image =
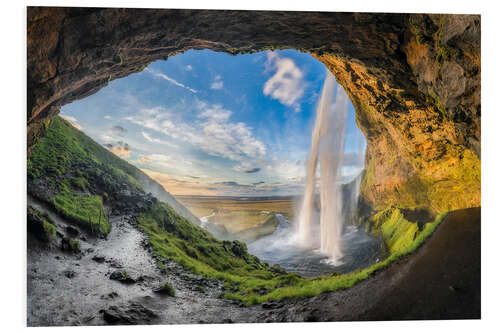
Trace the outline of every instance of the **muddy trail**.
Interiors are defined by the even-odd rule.
[[[164,268],[158,267],[156,256],[152,254],[146,236],[134,225],[130,216],[111,216],[112,230],[105,239],[94,237],[82,231],[78,237],[82,251],[77,254],[62,251],[54,244],[49,248],[32,237],[28,237],[27,285],[28,297],[28,326],[98,325],[121,324],[169,324],[242,322],[254,317],[248,315],[260,309],[243,308],[238,302],[222,299],[223,292],[222,281],[210,280],[191,274],[173,261],[163,260]],[[55,223],[60,237],[67,234],[66,228],[71,225],[50,211],[47,206],[33,198],[29,198],[28,204],[48,213]],[[166,296],[154,291],[166,281],[175,288],[175,297]],[[112,274],[118,275],[125,271],[130,278],[123,281],[112,279]]]
[[[135,226],[131,216],[111,216],[112,230],[106,239],[92,237],[82,231],[78,237],[82,252],[75,254],[61,251],[55,243],[50,248],[28,235],[27,287],[28,293],[28,326],[97,325],[122,324],[165,324],[259,322],[359,320],[428,319],[480,318],[480,209],[470,209],[450,213],[431,237],[418,250],[347,290],[326,293],[306,299],[266,303],[246,308],[238,302],[223,298],[223,281],[210,280],[191,274],[174,262],[162,259],[165,268],[160,268],[144,234]],[[47,212],[55,222],[60,238],[67,232],[68,223],[51,212],[41,203],[29,197],[28,204]],[[154,292],[159,285],[167,281],[175,288],[175,298]],[[123,282],[112,278],[125,272],[129,275]]]

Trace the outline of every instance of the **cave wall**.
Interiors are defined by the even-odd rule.
[[[392,205],[411,207],[427,207],[436,212],[480,205],[480,15],[436,15],[255,11],[180,10],[27,7],[27,129],[28,155],[52,117],[58,113],[61,106],[94,93],[113,80],[142,70],[153,61],[167,58],[189,49],[208,49],[236,54],[278,49],[294,49],[310,53],[325,64],[347,91],[356,109],[357,122],[367,139],[366,171],[362,184],[361,195],[366,204],[376,209]]]

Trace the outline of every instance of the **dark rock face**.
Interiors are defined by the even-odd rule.
[[[27,16],[28,92],[28,154],[60,106],[95,93],[110,81],[144,69],[150,62],[169,57],[189,49],[208,49],[234,54],[255,52],[275,48],[290,48],[308,52],[324,63],[346,90],[356,108],[358,124],[367,138],[366,174],[362,186],[362,195],[368,204],[374,207],[396,203],[408,206],[427,206],[435,212],[480,205],[480,17],[476,15],[419,15],[397,14],[234,11],[74,8],[29,7]],[[457,186],[467,187],[467,191],[457,190]],[[453,197],[447,194],[455,188]]]
[[[103,318],[108,324],[121,325],[135,325],[142,324],[153,323],[158,316],[155,312],[149,309],[138,303],[131,303],[120,306],[111,306],[108,308],[101,311]]]

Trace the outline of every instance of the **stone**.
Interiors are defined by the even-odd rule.
[[[125,270],[116,270],[111,273],[109,278],[112,280],[116,280],[127,284],[132,284],[136,282],[136,280],[129,275]]]
[[[71,226],[66,226],[65,230],[70,236],[75,237],[79,235],[80,234],[80,230],[78,228]]]
[[[105,257],[101,255],[94,255],[92,258],[92,260],[98,263],[103,263],[105,261]]]
[[[66,270],[65,272],[64,270],[64,274],[67,278],[71,278],[70,279],[76,276],[76,272],[75,272],[71,270]]]
[[[158,318],[158,314],[151,309],[147,308],[140,304],[131,302],[131,303],[118,306],[114,305],[100,311],[102,314],[104,321],[109,324],[118,325],[130,325],[149,324],[155,321],[156,318]]]

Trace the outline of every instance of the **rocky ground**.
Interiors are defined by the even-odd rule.
[[[57,244],[67,232],[69,224],[48,210],[46,206],[31,197],[28,204],[47,212],[55,223],[58,231],[58,239],[48,247],[31,236],[28,239],[28,326],[93,325],[122,324],[160,324],[244,322],[251,318],[250,313],[259,312],[257,308],[250,310],[241,306],[236,301],[221,299],[223,293],[222,282],[193,275],[174,262],[164,260],[165,269],[160,268],[143,233],[136,228],[130,216],[115,216],[111,218],[112,232],[105,238],[95,238],[81,231],[79,237],[81,253],[63,252]],[[156,289],[166,281],[170,282],[175,291],[175,297],[163,295]]]
[[[75,230],[66,222],[48,210],[46,206],[30,197],[27,204],[49,213],[57,228],[57,238],[48,246],[32,237],[28,236],[28,326],[95,325],[126,324],[172,324],[207,323],[309,321],[419,319],[480,318],[480,208],[454,212],[445,220],[432,237],[416,252],[364,281],[347,290],[322,294],[308,299],[266,303],[251,307],[244,307],[236,301],[223,299],[223,281],[210,280],[191,274],[174,262],[163,259],[164,268],[159,266],[144,234],[136,228],[132,216],[112,216],[111,221],[113,228],[106,238],[95,238],[79,230],[80,253],[61,251],[59,241],[69,233],[74,237]],[[175,297],[161,294],[157,288],[167,281],[175,290]]]

